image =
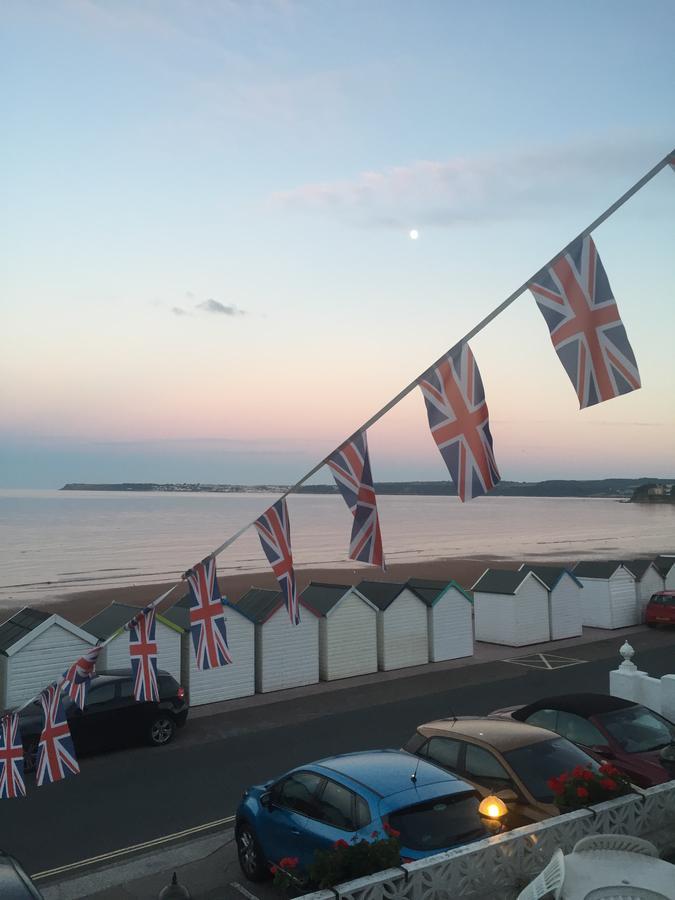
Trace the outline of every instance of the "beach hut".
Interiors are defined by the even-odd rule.
[[[582,618],[581,595],[583,588],[582,584],[567,568],[543,565],[531,566],[524,564],[519,568],[533,571],[546,586],[549,594],[550,639],[555,640],[582,635]]]
[[[644,622],[646,606],[653,593],[664,590],[664,578],[653,559],[644,558],[624,561],[624,565],[634,575],[636,582],[636,594],[637,608],[640,622]]]
[[[429,662],[427,612],[427,607],[424,601],[405,584],[363,580],[357,586],[357,590],[377,607],[377,648],[379,669],[384,671],[425,664]]]
[[[24,608],[5,621],[0,627],[0,710],[14,707],[33,697],[62,675],[67,668],[81,656],[83,652],[96,643],[94,636],[58,615],[36,609]]]
[[[583,586],[582,599],[582,625],[608,629],[625,627],[637,623],[639,619],[635,576],[619,561],[585,561],[577,564],[573,569],[573,573]]]
[[[360,593],[355,587],[311,582],[302,594],[302,600],[319,618],[319,672],[321,680],[327,681],[376,672],[378,668],[377,649],[377,607]]]
[[[129,632],[123,630],[123,626],[142,610],[136,606],[114,602],[83,624],[83,628],[102,641],[114,636],[111,641],[102,650],[98,658],[96,666],[99,671],[118,669],[132,669],[129,651]],[[159,613],[155,616],[158,657],[158,669],[168,672],[180,683],[181,675],[181,639],[182,629]]]
[[[488,568],[473,586],[475,630],[475,640],[517,647],[549,641],[550,637],[549,597],[546,584],[531,571],[523,569],[515,571]]]
[[[187,689],[190,707],[253,695],[255,691],[254,622],[227,600],[223,600],[228,645],[233,662],[217,668],[203,670],[198,668],[189,623],[190,595],[186,595],[162,615],[181,629],[181,684]]]
[[[447,582],[424,579],[410,579],[406,584],[427,606],[428,655],[431,662],[460,658],[473,655],[473,613],[471,597],[454,581]]]
[[[675,555],[666,554],[656,557],[655,564],[664,579],[664,590],[675,590]]]
[[[281,592],[273,590],[252,588],[238,601],[235,608],[255,624],[255,687],[257,692],[262,693],[317,683],[319,679],[319,620],[317,614],[299,598],[300,610],[300,625],[291,625]]]

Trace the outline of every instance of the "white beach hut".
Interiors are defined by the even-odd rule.
[[[100,640],[106,640],[114,635],[113,639],[102,650],[97,661],[96,668],[100,671],[116,669],[132,669],[129,651],[129,632],[123,630],[123,626],[142,610],[136,606],[114,602],[83,624],[84,628]],[[158,658],[158,669],[168,672],[180,683],[181,675],[181,629],[162,615],[157,613],[155,618]]]
[[[636,577],[619,561],[585,561],[577,564],[573,570],[573,575],[583,584],[582,601],[582,625],[607,629],[620,628],[635,624],[639,621],[638,606],[636,596]]]
[[[0,625],[0,710],[14,707],[33,697],[62,675],[67,668],[81,656],[83,652],[96,643],[94,636],[58,615],[25,607]]]
[[[646,606],[653,593],[664,590],[664,578],[653,559],[639,559],[624,561],[625,567],[632,573],[636,580],[636,597],[638,613],[640,622],[644,622]]]
[[[321,680],[327,681],[376,672],[378,668],[377,649],[377,607],[355,588],[349,586],[311,582],[302,595],[303,602],[314,611],[319,618],[319,671]]]
[[[190,707],[253,695],[255,690],[254,622],[227,600],[223,600],[228,644],[233,663],[211,669],[201,670],[197,665],[189,622],[190,596],[186,595],[162,615],[181,629],[181,683],[187,689]]]
[[[425,664],[429,661],[427,612],[427,605],[405,584],[363,580],[357,586],[357,590],[377,607],[377,638],[378,668],[384,671]]]
[[[473,656],[473,611],[471,597],[454,581],[449,582],[424,579],[410,579],[406,584],[427,606],[428,648],[429,662]]]
[[[475,630],[475,640],[517,647],[549,641],[550,636],[550,625],[548,589],[542,580],[531,571],[523,569],[515,571],[488,568],[473,586]]]
[[[522,564],[521,569],[528,569],[536,574],[546,586],[549,594],[550,639],[555,640],[582,635],[582,612],[581,595],[583,587],[580,581],[566,568],[545,565],[529,566]]]
[[[675,555],[665,554],[657,557],[655,561],[655,565],[661,574],[664,580],[664,590],[675,590]]]
[[[317,683],[319,679],[319,659],[318,616],[300,599],[300,625],[292,625],[280,591],[252,588],[236,603],[235,608],[255,623],[255,684],[257,692],[262,693]]]

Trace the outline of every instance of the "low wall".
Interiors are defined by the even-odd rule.
[[[330,890],[305,895],[306,900],[335,900],[336,896],[345,900],[437,900],[495,900],[510,900],[545,867],[557,847],[569,853],[577,841],[588,834],[607,833],[627,834],[645,838],[655,843],[661,852],[675,847],[675,780],[635,794],[615,799],[588,809],[562,815],[491,838],[342,885]]]
[[[651,677],[645,672],[639,670],[633,661],[634,650],[626,641],[619,651],[624,660],[617,669],[609,672],[610,692],[613,696],[639,703],[659,713],[671,721],[675,721],[675,675],[666,675],[660,678]]]

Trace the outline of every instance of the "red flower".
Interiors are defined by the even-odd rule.
[[[583,776],[584,771],[585,771],[582,766],[578,765],[573,769],[571,774],[573,778],[582,778]]]
[[[557,780],[561,783],[565,783],[568,779],[568,777],[569,777],[567,772],[564,772],[559,775]]]
[[[594,776],[594,774],[591,770],[585,769],[584,769],[581,776],[584,780],[588,781],[593,780]]]
[[[371,833],[371,838],[375,838],[379,837],[379,832],[376,830]]]
[[[276,865],[272,865],[270,868],[270,873],[273,875],[275,875],[278,870]]]
[[[383,826],[384,830],[389,837],[396,838],[400,837],[400,831],[393,828],[387,823],[385,822]]]
[[[601,786],[607,790],[612,791],[617,790],[618,786],[617,782],[610,778],[605,778],[600,781]]]
[[[335,849],[339,849],[348,848],[349,847],[348,843],[343,839],[339,839],[334,843],[334,847]]]
[[[590,795],[586,787],[581,786],[577,788],[576,793],[579,798],[586,798]]]

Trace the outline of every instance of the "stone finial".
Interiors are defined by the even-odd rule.
[[[636,651],[626,640],[619,650],[620,654],[623,658],[623,662],[619,666],[619,671],[629,672],[633,672],[637,671],[637,666],[631,661]]]

